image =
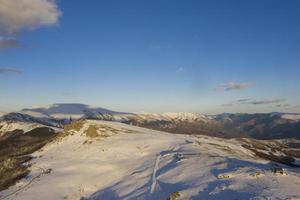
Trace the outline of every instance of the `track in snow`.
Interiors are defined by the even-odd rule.
[[[173,151],[174,152],[167,151],[163,151],[158,155],[157,155],[154,166],[152,176],[151,183],[152,181],[150,192],[150,194],[152,194],[154,193],[157,186],[157,177],[156,175],[159,168],[159,164],[162,157],[173,155],[171,156],[176,156],[176,159],[181,160],[179,159],[184,159],[192,157],[197,157],[201,154],[199,153],[193,153]]]
[[[42,172],[39,173],[39,174],[34,177],[27,183],[16,190],[8,194],[8,195],[0,197],[0,200],[3,200],[8,198],[14,195],[16,195],[23,190],[29,187],[34,181],[42,176],[42,175],[47,173],[47,170],[43,169],[45,168],[39,167],[35,167]]]
[[[161,154],[159,154],[156,159],[153,171],[152,178],[152,183],[150,192],[151,194],[155,191],[157,183],[157,181],[156,174],[158,169],[161,156]]]

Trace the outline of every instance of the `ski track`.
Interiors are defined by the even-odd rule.
[[[151,185],[150,194],[153,194],[155,191],[157,187],[157,181],[158,183],[157,176],[157,172],[159,169],[159,164],[161,160],[161,158],[163,158],[167,156],[172,156],[177,155],[178,160],[179,159],[188,158],[201,155],[199,154],[201,153],[192,153],[188,152],[172,151],[174,152],[167,151],[163,151],[159,154],[157,155],[155,161],[153,171],[151,180],[152,184]],[[184,157],[185,156],[187,157]]]
[[[161,159],[161,154],[159,154],[156,158],[156,159],[153,171],[152,178],[152,183],[150,193],[151,195],[155,190],[157,185],[157,181],[156,174],[159,167],[160,157]]]
[[[5,196],[0,197],[0,200],[4,200],[12,196],[16,195],[20,192],[21,192],[27,188],[29,188],[31,184],[33,184],[35,180],[39,178],[44,174],[46,173],[46,170],[44,168],[40,167],[34,167],[41,171],[39,174],[34,177],[27,183],[16,190]]]

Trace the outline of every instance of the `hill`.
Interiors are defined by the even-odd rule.
[[[291,199],[300,197],[299,187],[300,183],[299,170],[299,152],[300,142],[295,140],[258,141],[250,139],[226,139],[197,135],[178,135],[127,125],[123,123],[94,120],[84,120],[71,123],[52,141],[33,154],[34,159],[28,163],[29,174],[15,185],[0,193],[0,199],[28,200],[53,199],[88,199],[92,200],[101,199],[111,200],[118,199],[249,199],[261,199],[265,198],[276,199]]]

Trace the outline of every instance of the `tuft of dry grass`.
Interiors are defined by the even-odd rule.
[[[79,131],[83,128],[85,121],[83,120],[78,120],[80,121],[75,121],[69,124],[67,124],[64,126],[64,130],[57,135],[57,137],[51,142],[59,142],[65,137],[69,135],[73,135],[75,132]]]
[[[92,138],[98,137],[99,135],[97,131],[97,127],[93,125],[90,125],[86,131],[85,133],[87,137]]]
[[[80,131],[84,124],[84,120],[78,120],[80,121],[76,121],[71,123],[64,126],[64,132],[79,131]]]
[[[180,197],[180,193],[178,192],[172,192],[167,199],[168,200],[178,200]]]

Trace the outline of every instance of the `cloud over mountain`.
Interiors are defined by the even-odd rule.
[[[57,7],[56,2],[53,0],[0,0],[0,35],[8,35],[15,34],[25,29],[33,29],[42,26],[46,26],[58,24],[58,20],[61,13]]]

